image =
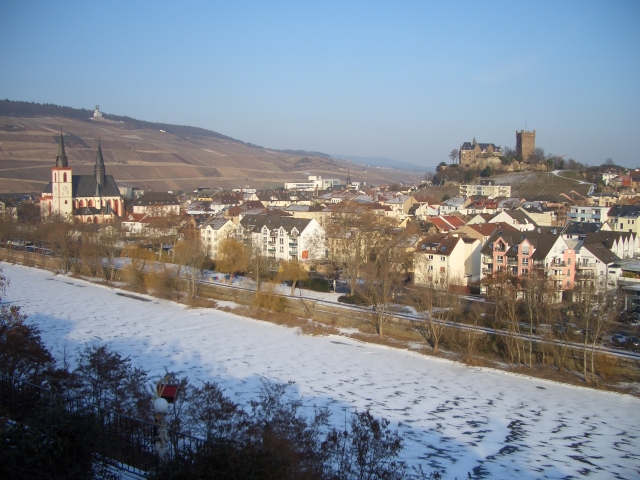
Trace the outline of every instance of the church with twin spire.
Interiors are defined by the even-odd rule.
[[[69,165],[67,156],[65,152],[63,137],[60,133],[60,141],[55,166],[51,168],[51,181],[44,190],[40,199],[42,217],[60,216],[76,223],[101,223],[110,222],[124,214],[124,204],[114,177],[105,173],[105,166],[101,146],[99,140],[94,171],[94,175],[73,175],[72,169]]]

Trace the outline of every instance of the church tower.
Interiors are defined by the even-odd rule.
[[[99,188],[103,188],[105,185],[105,167],[101,148],[100,139],[99,141],[98,150],[96,159],[95,170],[94,168],[95,174],[96,182]]]
[[[62,132],[60,138],[59,150],[56,159],[56,166],[52,168],[52,196],[51,213],[55,214],[59,214],[65,217],[71,216],[73,211],[72,192],[72,170],[68,165],[68,159],[65,152]]]

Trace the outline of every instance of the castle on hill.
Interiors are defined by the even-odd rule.
[[[497,157],[502,155],[502,148],[492,143],[478,143],[475,138],[470,142],[465,142],[460,146],[459,153],[459,160],[460,164],[465,165],[474,164],[480,158]]]
[[[68,163],[68,158],[65,152],[63,137],[61,133],[58,153],[56,157],[55,166],[51,167],[51,181],[44,190],[40,198],[41,213],[43,217],[49,217],[57,215],[77,223],[100,223],[109,222],[124,214],[124,204],[117,185],[112,175],[106,175],[104,161],[100,141],[98,147],[93,175],[73,175],[72,169]]]
[[[492,143],[478,143],[475,138],[470,142],[465,142],[460,146],[459,153],[459,163],[463,165],[476,165],[483,160],[485,161],[495,158],[497,163],[497,158],[503,155],[502,148]],[[522,129],[520,132],[516,131],[516,156],[522,161],[526,161],[535,153],[535,140],[536,130],[529,132]]]

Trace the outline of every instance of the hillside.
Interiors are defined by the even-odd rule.
[[[100,138],[108,175],[113,175],[118,183],[160,191],[172,189],[193,191],[196,187],[233,188],[248,186],[259,189],[283,187],[284,182],[306,179],[308,174],[344,180],[349,172],[353,181],[365,181],[373,185],[419,181],[422,173],[386,168],[372,168],[310,152],[272,150],[258,147],[215,132],[199,128],[148,122],[106,114],[104,120],[92,120],[93,111],[48,105],[0,101],[0,193],[19,192],[40,192],[48,182],[58,148],[57,137],[62,130],[65,137],[65,145],[70,165],[77,174],[91,174],[97,146]]]
[[[512,197],[520,197],[530,199],[542,195],[568,193],[573,190],[582,195],[587,196],[591,188],[592,184],[585,181],[577,180],[566,176],[562,176],[563,171],[559,176],[549,172],[520,172],[497,176],[491,178],[496,184],[505,185],[511,185]],[[427,187],[420,192],[437,198],[441,198],[445,195],[452,197],[458,195],[459,191],[459,186],[446,185],[448,186],[437,186]]]

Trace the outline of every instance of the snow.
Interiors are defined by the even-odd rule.
[[[295,393],[304,397],[305,406],[326,405],[334,412],[332,419],[338,427],[344,424],[345,410],[370,408],[375,415],[387,417],[407,440],[401,457],[411,464],[421,463],[427,472],[438,468],[448,478],[465,478],[475,467],[476,477],[533,479],[538,478],[640,478],[640,398],[570,386],[489,369],[471,368],[445,360],[426,357],[412,352],[359,342],[343,336],[320,337],[299,335],[295,330],[213,309],[192,309],[144,295],[128,296],[117,295],[121,291],[45,271],[1,263],[1,267],[11,282],[4,301],[21,305],[29,320],[40,327],[45,342],[56,355],[75,351],[91,343],[104,344],[132,359],[133,363],[159,376],[167,368],[197,383],[207,380],[218,381],[232,398],[243,405],[257,394],[261,377],[280,382],[295,381]]]

